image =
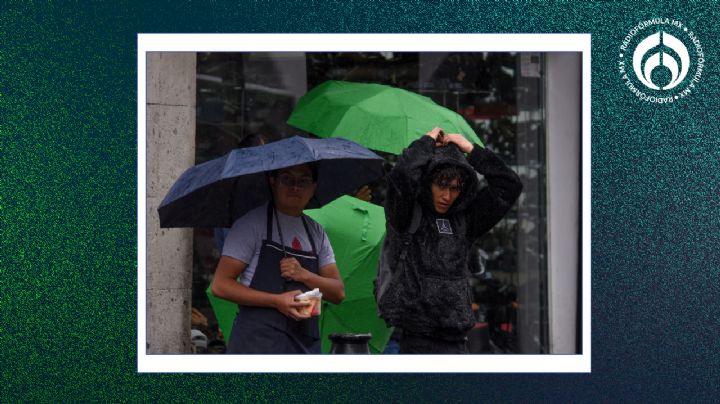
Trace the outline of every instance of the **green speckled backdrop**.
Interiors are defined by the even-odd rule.
[[[694,2],[513,2],[449,1],[444,3],[363,1],[327,2],[307,1],[283,2],[260,1],[234,3],[169,1],[140,6],[134,2],[95,4],[73,1],[59,3],[7,1],[0,7],[0,243],[2,374],[0,401],[254,401],[399,401],[557,399],[561,401],[665,398],[707,401],[720,393],[720,276],[720,59],[720,6],[716,1]],[[140,32],[557,32],[592,33],[592,322],[592,374],[572,375],[165,375],[136,373],[136,34]],[[616,70],[619,46],[628,31],[640,21],[653,17],[675,18],[695,30],[704,47],[706,66],[696,94],[670,105],[644,104],[626,89]]]

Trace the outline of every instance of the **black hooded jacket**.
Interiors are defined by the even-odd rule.
[[[397,258],[402,250],[406,249],[404,272],[394,274],[392,283],[378,302],[380,316],[390,324],[411,333],[449,340],[461,340],[475,323],[471,308],[472,296],[468,281],[468,250],[473,241],[492,228],[509,210],[520,194],[522,187],[519,177],[488,149],[475,146],[467,158],[454,144],[437,148],[432,137],[424,136],[405,149],[397,164],[388,175],[388,192],[385,209],[387,222],[387,231],[383,254],[389,258],[391,272],[397,267]],[[429,175],[438,165],[456,165],[462,173],[462,191],[448,211],[440,216],[433,208]],[[412,235],[409,230],[416,204],[420,207],[421,217],[419,225]],[[476,171],[485,177],[489,185],[481,189]]]

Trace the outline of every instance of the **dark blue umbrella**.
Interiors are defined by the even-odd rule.
[[[358,144],[341,138],[325,139],[311,139],[295,136],[290,138],[260,146],[234,150],[222,157],[191,167],[178,178],[158,208],[161,227],[230,227],[233,221],[252,209],[270,200],[271,195],[266,175],[268,171],[310,162],[317,162],[318,172],[318,187],[307,208],[320,207],[349,192],[382,176],[382,158]]]

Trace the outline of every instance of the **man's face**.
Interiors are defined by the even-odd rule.
[[[307,204],[314,194],[317,184],[313,182],[312,171],[307,165],[300,165],[287,168],[280,170],[275,178],[271,177],[270,182],[275,201],[281,207],[287,207],[293,209],[304,209]]]
[[[431,185],[433,205],[437,214],[444,214],[449,210],[461,192],[460,182],[458,178],[453,179],[448,181],[444,181],[440,183],[434,182]]]

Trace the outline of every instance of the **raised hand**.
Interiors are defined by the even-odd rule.
[[[437,127],[433,128],[430,132],[426,133],[426,136],[430,136],[436,143],[435,142],[436,147],[439,147],[444,145],[443,143],[443,139],[445,135],[445,133],[442,128]]]
[[[451,143],[456,144],[461,151],[465,153],[469,153],[473,151],[474,145],[466,139],[460,134],[446,134],[442,139],[443,145],[447,145]]]
[[[356,198],[363,200],[367,202],[371,201],[372,197],[372,193],[370,189],[367,185],[365,185],[362,187],[356,192],[355,197]]]

